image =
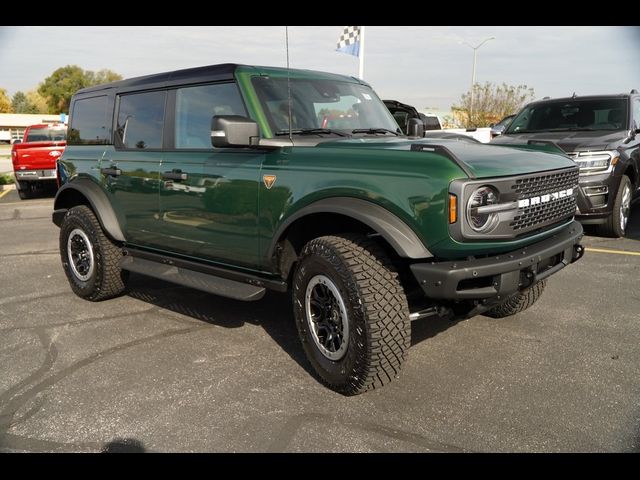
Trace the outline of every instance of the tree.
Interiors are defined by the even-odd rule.
[[[14,94],[14,95],[11,101],[12,110],[16,113],[29,113],[29,107],[28,102],[26,96],[23,92],[19,91]]]
[[[48,107],[46,99],[35,89],[27,92],[26,97],[33,110],[33,113],[48,113]]]
[[[102,69],[96,72],[88,71],[87,72],[90,76],[90,86],[113,82],[114,81],[122,80],[123,77],[119,74],[108,69]]]
[[[0,88],[0,113],[12,113],[12,105],[6,90],[2,88]]]
[[[471,91],[462,94],[459,105],[452,106],[452,110],[463,124],[465,128],[484,127],[501,120],[504,116],[515,113],[527,102],[534,98],[534,89],[525,85],[511,86],[504,83],[500,85],[494,85],[487,81],[484,85],[474,84],[473,106],[471,103]]]
[[[13,97],[11,102],[13,111],[15,113],[27,114],[42,113],[47,113],[46,103],[44,111],[40,111],[38,107],[32,103],[27,95],[21,91],[18,91]]]
[[[105,69],[95,72],[88,70],[84,70],[80,67],[76,65],[67,65],[56,70],[40,84],[38,91],[46,100],[49,112],[54,113],[68,112],[70,101],[72,96],[77,90],[102,83],[122,79],[120,75],[110,70]]]

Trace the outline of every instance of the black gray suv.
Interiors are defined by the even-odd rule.
[[[580,171],[576,217],[584,224],[597,224],[603,235],[618,237],[624,236],[630,211],[631,201],[640,188],[640,95],[635,89],[628,94],[588,96],[553,99],[546,98],[529,104],[523,108],[502,135],[492,140],[493,144],[521,144],[550,143],[561,149],[579,165]]]

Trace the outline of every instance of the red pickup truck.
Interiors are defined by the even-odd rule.
[[[11,154],[17,189],[21,199],[29,198],[44,187],[56,184],[56,160],[62,153],[66,145],[66,124],[39,124],[27,127],[22,142],[18,140],[13,144]]]

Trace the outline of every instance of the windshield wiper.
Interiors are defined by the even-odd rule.
[[[362,128],[360,129],[356,129],[352,130],[353,135],[354,134],[361,133],[368,133],[372,134],[383,133],[390,133],[395,135],[396,136],[401,135],[397,132],[389,129],[383,128]]]
[[[301,129],[292,129],[290,134],[299,135],[303,135],[326,134],[334,134],[340,136],[347,136],[347,134],[334,130],[326,128],[305,128]],[[277,136],[289,135],[289,130],[280,130],[274,133]]]
[[[566,127],[568,128],[563,128],[551,129],[548,131],[592,131],[595,129],[584,127]]]
[[[595,131],[591,128],[571,127],[566,128],[559,128],[537,129],[533,130],[529,129],[523,129],[515,131],[505,132],[505,134],[509,134],[532,133],[558,132],[567,131]]]

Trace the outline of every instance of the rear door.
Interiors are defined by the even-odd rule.
[[[101,172],[106,190],[109,192],[115,210],[121,214],[125,236],[130,243],[143,246],[157,247],[160,225],[158,218],[160,178],[159,173],[162,156],[164,119],[167,93],[163,90],[119,94],[116,100],[114,147],[107,150],[101,164]]]

